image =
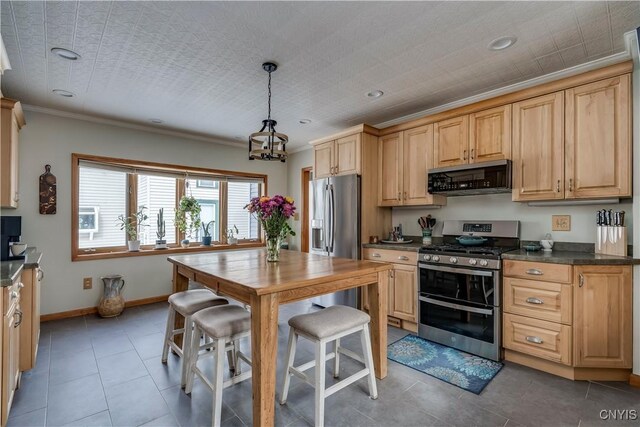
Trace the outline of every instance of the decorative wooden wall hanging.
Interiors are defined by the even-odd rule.
[[[57,181],[55,176],[50,172],[51,166],[47,164],[45,167],[45,173],[39,176],[39,180],[40,214],[56,214],[57,192]]]

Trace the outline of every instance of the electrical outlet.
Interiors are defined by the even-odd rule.
[[[571,215],[552,215],[552,231],[571,231]]]
[[[92,289],[92,277],[85,277],[83,280],[83,289]]]

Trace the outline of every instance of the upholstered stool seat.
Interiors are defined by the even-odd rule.
[[[327,397],[362,378],[368,377],[369,394],[372,399],[377,399],[377,389],[373,366],[373,361],[369,330],[370,318],[368,314],[354,308],[345,306],[331,306],[318,312],[294,316],[289,321],[290,331],[289,336],[287,360],[280,403],[285,405],[288,395],[291,375],[294,375],[315,388],[315,426],[324,426],[324,402]],[[338,379],[340,370],[339,363],[341,353],[364,364],[364,369],[357,372],[325,389],[325,365],[327,360],[334,359],[334,377]],[[298,337],[298,335],[315,342],[315,360],[306,363],[296,367],[293,366]],[[340,338],[357,332],[361,333],[362,357],[350,350],[340,346]],[[315,382],[303,372],[315,366]],[[334,343],[333,352],[326,354],[326,345],[329,341]]]
[[[182,359],[181,376],[181,386],[185,388],[186,382],[187,366],[188,354],[190,347],[193,325],[192,316],[199,311],[211,307],[229,304],[227,300],[218,296],[211,291],[206,289],[194,289],[172,294],[168,300],[170,306],[167,321],[163,346],[162,359],[162,363],[167,363],[169,348],[173,349]],[[176,312],[184,317],[184,328],[174,329],[175,319]],[[181,347],[176,344],[174,337],[183,333],[183,342]]]
[[[200,311],[193,316],[193,322],[208,336],[215,339],[229,337],[241,333],[249,331],[251,326],[251,313],[239,306],[235,305],[224,305],[226,306],[211,307]]]

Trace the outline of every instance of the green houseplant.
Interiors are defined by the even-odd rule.
[[[164,208],[160,208],[157,217],[157,229],[156,233],[157,239],[155,242],[155,249],[166,249],[167,247],[166,241],[164,238],[166,234],[166,226],[163,214]]]
[[[184,195],[180,200],[178,208],[175,214],[175,223],[180,232],[185,234],[184,238],[181,242],[181,247],[188,247],[190,243],[189,237],[193,236],[194,231],[200,227],[201,223],[200,215],[201,211],[201,206],[197,200],[192,196],[188,196]]]
[[[145,213],[146,207],[142,205],[139,210],[134,214],[130,216],[126,216],[122,214],[118,216],[117,221],[120,226],[120,230],[125,230],[129,240],[127,242],[129,251],[139,251],[140,245],[139,235],[142,228],[149,225],[146,222],[149,216]]]
[[[213,220],[206,223],[202,223],[203,234],[202,243],[205,246],[210,246],[212,241],[212,237],[210,232],[209,229],[211,225],[215,223],[215,221]]]

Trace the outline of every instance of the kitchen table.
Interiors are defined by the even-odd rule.
[[[173,292],[188,290],[189,279],[195,281],[211,289],[219,295],[224,295],[251,306],[252,385],[253,389],[253,426],[270,426],[274,424],[276,373],[276,361],[278,337],[278,317],[279,305],[311,298],[320,295],[357,287],[366,286],[371,327],[373,357],[376,376],[381,379],[387,376],[387,360],[386,356],[387,336],[386,328],[388,272],[392,267],[388,264],[328,257],[299,252],[282,250],[279,263],[267,263],[265,249],[255,249],[188,255],[172,256],[167,259],[173,264]],[[176,328],[183,327],[183,318],[176,317]]]

